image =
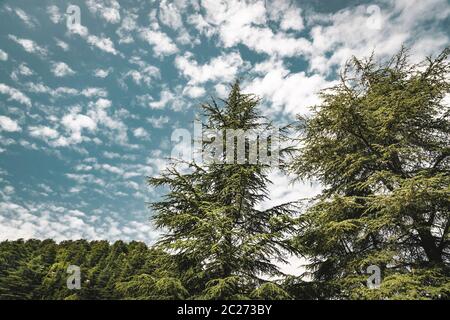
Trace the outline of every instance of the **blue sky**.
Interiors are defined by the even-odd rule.
[[[351,1],[118,1],[112,0],[60,1],[4,0],[0,2],[0,240],[23,238],[142,240],[150,243],[158,235],[149,222],[151,214],[145,203],[158,198],[160,191],[147,188],[144,177],[158,174],[166,165],[164,158],[172,152],[171,134],[175,128],[191,128],[199,104],[212,96],[223,97],[234,77],[241,77],[244,91],[255,93],[262,98],[261,112],[280,122],[291,122],[295,114],[308,112],[308,106],[319,103],[318,90],[333,85],[338,71],[351,55],[368,56],[373,50],[380,59],[393,55],[403,43],[411,48],[411,60],[418,61],[431,54],[436,54],[450,43],[450,5],[447,0]],[[286,177],[274,171],[269,205],[316,194],[321,186],[309,183],[289,185]],[[80,7],[81,26],[68,29],[66,11],[70,4]]]

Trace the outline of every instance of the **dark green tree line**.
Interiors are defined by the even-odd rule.
[[[93,241],[89,242],[84,240],[66,241],[57,244],[52,240],[17,240],[0,242],[0,299],[157,299],[173,299],[180,298],[179,293],[174,291],[168,293],[157,286],[157,281],[167,276],[172,271],[165,269],[161,269],[162,263],[169,256],[140,242],[131,242],[127,244],[121,241],[110,244],[106,241]],[[81,290],[67,288],[67,280],[70,274],[66,272],[69,265],[76,265],[80,267],[81,275]],[[146,282],[136,279],[151,279]]]

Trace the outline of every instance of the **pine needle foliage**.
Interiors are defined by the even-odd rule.
[[[348,62],[338,85],[321,93],[323,103],[313,108],[310,117],[299,117],[299,130],[302,135],[300,152],[290,166],[300,179],[316,178],[325,188],[301,218],[296,243],[302,254],[310,258],[309,273],[319,283],[335,284],[338,288],[332,296],[341,298],[384,299],[449,298],[450,260],[450,80],[449,49],[419,64],[410,64],[407,50],[403,49],[386,63],[375,62],[373,57],[363,60],[355,58]],[[367,275],[366,270],[369,265],[377,265],[383,270],[383,280],[379,290],[369,290],[366,286]]]
[[[261,209],[261,203],[268,198],[268,174],[272,167],[261,162],[250,164],[248,146],[256,141],[246,140],[245,163],[237,163],[237,150],[233,161],[224,163],[226,156],[226,148],[236,148],[236,144],[226,144],[222,154],[218,154],[217,158],[222,161],[199,164],[192,161],[188,163],[189,169],[182,171],[178,166],[171,166],[158,177],[149,178],[150,186],[166,186],[169,190],[162,200],[150,205],[154,212],[153,223],[165,232],[158,244],[160,248],[172,254],[175,260],[185,263],[180,277],[193,298],[205,299],[238,299],[249,298],[254,290],[266,282],[267,277],[278,277],[283,276],[274,262],[278,261],[283,262],[294,250],[288,237],[295,230],[294,215],[295,211],[294,204],[289,203],[266,209]],[[258,109],[259,99],[252,95],[242,93],[237,80],[232,86],[227,100],[215,101],[201,105],[203,116],[203,129],[208,130],[238,130],[262,132],[272,126],[260,113]],[[208,149],[208,143],[204,142],[203,147]],[[284,298],[288,295],[283,293],[280,297]],[[187,282],[195,276],[195,281]]]

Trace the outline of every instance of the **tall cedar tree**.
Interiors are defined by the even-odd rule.
[[[294,230],[293,215],[293,207],[290,203],[263,210],[257,206],[268,197],[268,174],[271,169],[270,165],[232,162],[224,164],[219,162],[201,165],[189,160],[189,170],[183,172],[174,166],[170,167],[158,177],[149,178],[149,184],[153,186],[167,186],[169,191],[162,200],[151,205],[154,212],[153,220],[156,226],[165,232],[158,244],[173,255],[174,260],[184,264],[181,280],[192,297],[207,299],[256,298],[288,298],[287,293],[274,283],[262,279],[282,275],[274,261],[283,261],[293,249],[288,240],[288,234]],[[259,101],[255,96],[241,93],[238,80],[232,86],[228,98],[219,106],[215,100],[201,106],[204,117],[203,129],[208,130],[222,130],[237,129],[263,131],[271,126],[264,117],[260,116],[257,108]],[[246,142],[246,160],[249,156],[248,145],[256,141]],[[218,154],[219,160],[225,160],[226,147],[223,154]]]
[[[301,218],[301,226],[296,242],[301,252],[312,260],[309,269],[315,282],[337,288],[331,297],[346,298],[450,299],[450,241],[449,237],[450,219],[450,69],[448,60],[449,48],[434,59],[430,58],[416,66],[409,63],[407,51],[403,49],[385,64],[375,63],[373,58],[359,60],[355,58],[348,63],[338,85],[322,92],[323,103],[313,108],[311,116],[299,117],[302,136],[300,153],[292,164],[292,169],[301,178],[317,178],[325,188]],[[382,268],[382,280],[380,290],[370,290],[366,288],[367,268],[370,264]]]

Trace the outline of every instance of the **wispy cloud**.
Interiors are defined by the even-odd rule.
[[[163,32],[146,28],[140,30],[140,37],[149,44],[151,45],[154,52],[157,57],[161,57],[167,55],[171,55],[179,51],[177,47],[170,37],[169,37]]]
[[[21,46],[27,52],[31,53],[35,53],[41,56],[46,56],[48,52],[45,48],[40,46],[35,42],[34,41],[29,39],[19,38],[14,35],[8,34],[8,38],[12,40]]]
[[[27,96],[17,89],[2,83],[0,83],[0,93],[8,96],[8,101],[17,101],[27,106],[31,106],[31,100]]]
[[[66,63],[62,62],[53,62],[52,64],[52,68],[51,70],[53,74],[57,77],[64,77],[66,76],[75,74],[75,70],[74,72]]]
[[[169,122],[169,118],[166,116],[161,116],[157,117],[151,117],[146,120],[155,128],[161,128],[166,124]]]

